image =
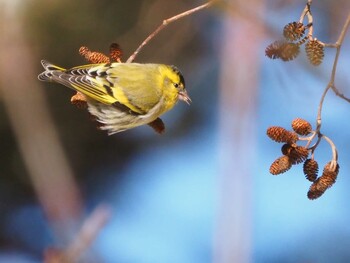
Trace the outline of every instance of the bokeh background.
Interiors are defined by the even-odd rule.
[[[51,0],[0,0],[0,262],[59,262],[60,252],[75,251],[76,262],[153,262],[186,263],[209,262],[350,262],[350,247],[349,178],[350,145],[348,116],[350,105],[330,92],[326,97],[323,113],[323,133],[332,138],[339,151],[340,173],[336,184],[318,200],[310,201],[306,196],[310,183],[304,179],[301,165],[277,177],[268,173],[271,162],[280,155],[280,147],[265,136],[267,126],[278,125],[288,128],[295,117],[305,118],[314,124],[321,95],[329,80],[335,51],[328,49],[322,65],[316,68],[309,65],[304,52],[292,62],[273,61],[264,56],[264,48],[280,36],[284,24],[299,20],[305,1],[275,0],[227,1],[224,5],[209,8],[171,24],[147,45],[137,57],[137,62],[173,64],[180,68],[185,78],[188,91],[193,101],[191,106],[181,103],[162,117],[167,127],[164,135],[157,135],[148,125],[111,136],[98,130],[85,110],[80,110],[69,103],[72,91],[59,85],[38,82],[37,76],[42,70],[39,60],[44,59],[66,68],[86,63],[78,53],[80,46],[107,53],[110,43],[117,42],[122,46],[125,60],[137,47],[164,19],[204,3],[203,1],[121,0],[87,0],[83,1]],[[317,1],[312,5],[316,37],[325,42],[335,42],[350,10],[350,2],[346,0],[332,1]],[[336,87],[350,97],[350,39],[347,35],[339,59]],[[328,144],[322,143],[315,154],[321,165],[330,160],[331,152]],[[82,238],[80,233],[93,233]]]

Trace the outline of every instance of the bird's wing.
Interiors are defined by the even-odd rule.
[[[70,77],[70,81],[72,86],[84,94],[103,103],[113,105],[125,111],[129,111],[130,113],[143,114],[149,111],[159,102],[162,95],[160,77],[159,72],[156,65],[148,65],[132,63],[114,63],[97,65],[92,67],[84,66],[71,69],[66,72],[75,77]]]

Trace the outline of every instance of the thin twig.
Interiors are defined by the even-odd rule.
[[[308,37],[312,37],[313,31],[313,17],[311,13],[311,9],[310,9],[312,2],[312,0],[308,0],[306,5],[300,17],[299,22],[302,23],[305,17],[306,16],[307,16],[308,24],[309,34],[308,32]]]
[[[337,41],[336,42],[336,49],[337,49],[334,61],[333,66],[330,83],[333,87],[333,91],[334,89],[334,83],[338,61],[339,56],[341,47],[348,29],[350,24],[350,13],[349,13],[346,21],[341,32]]]
[[[331,87],[329,84],[328,84],[323,93],[321,97],[320,102],[318,107],[318,111],[316,123],[316,131],[319,132],[320,132],[320,130],[322,122],[322,114],[323,104],[325,97],[327,93]]]
[[[215,2],[215,0],[214,0],[207,2],[207,3],[192,9],[191,9],[179,14],[167,19],[163,20],[162,24],[152,33],[147,37],[127,60],[126,63],[130,63],[134,61],[136,57],[143,47],[148,44],[148,42],[152,39],[163,29],[168,25],[173,22],[177,20],[190,15],[203,9],[207,8]]]
[[[333,85],[332,88],[333,92],[339,97],[350,103],[350,98],[347,97],[342,93]]]
[[[306,5],[305,6],[305,7],[302,12],[299,20],[300,23],[303,23],[304,17],[305,19],[306,14],[310,12],[310,6],[312,1],[308,1]]]
[[[324,135],[322,135],[322,138],[326,140],[329,144],[331,146],[332,152],[332,160],[335,162],[337,162],[338,158],[338,155],[336,147],[332,140],[328,137]]]
[[[334,43],[325,43],[321,41],[318,39],[319,43],[321,43],[324,47],[333,48],[337,48],[337,45]]]
[[[327,85],[323,93],[319,104],[317,118],[317,131],[320,131],[322,119],[322,111],[324,99],[327,93],[330,89],[332,89],[336,95],[350,103],[350,99],[346,97],[341,93],[339,91],[335,86],[334,81],[335,83],[335,79],[337,67],[340,51],[342,45],[350,24],[350,12],[340,34],[335,44],[336,50],[336,54],[334,59],[333,66],[329,83]]]

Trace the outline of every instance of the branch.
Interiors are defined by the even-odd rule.
[[[350,99],[346,97],[336,88],[334,83],[335,79],[338,61],[341,48],[342,45],[350,24],[350,13],[349,13],[346,21],[338,38],[338,39],[334,45],[336,49],[336,53],[333,64],[330,80],[322,95],[319,105],[317,119],[317,131],[319,131],[321,126],[322,111],[324,99],[327,93],[331,88],[336,95],[350,103]]]
[[[331,87],[330,84],[328,84],[323,93],[321,97],[320,102],[318,107],[318,111],[316,125],[316,130],[319,134],[320,130],[322,121],[322,112],[324,100],[327,93]]]
[[[313,32],[313,16],[312,16],[310,8],[312,3],[312,0],[308,0],[306,5],[304,9],[301,14],[299,22],[302,23],[306,15],[307,17],[309,27],[309,31],[308,35],[309,37],[312,36]]]
[[[109,208],[103,205],[99,205],[83,223],[80,230],[69,246],[65,249],[49,248],[45,250],[44,257],[44,263],[73,263],[82,262],[83,256],[89,249],[92,243],[96,238],[98,234],[110,218],[111,213]],[[93,261],[83,261],[86,262],[95,262]]]
[[[110,209],[103,205],[99,205],[85,221],[76,237],[70,245],[64,252],[65,259],[69,262],[78,262],[82,256],[90,247],[92,243],[96,238],[97,235],[107,222],[110,217],[111,213]]]
[[[335,45],[336,45],[336,53],[331,76],[331,79],[329,84],[331,84],[333,90],[336,94],[340,92],[335,92],[336,87],[335,89],[334,84],[335,78],[337,65],[341,47],[343,43],[344,39],[349,27],[350,23],[350,13],[349,13],[346,21],[341,32],[337,41]]]
[[[216,0],[212,0],[202,5],[179,14],[167,19],[163,20],[162,24],[152,33],[148,36],[127,60],[126,63],[130,63],[134,61],[139,52],[141,51],[144,46],[148,44],[149,41],[153,39],[156,35],[168,25],[173,22],[177,20],[190,15],[203,9],[207,8],[212,5],[215,1]]]
[[[324,135],[322,135],[322,138],[326,140],[329,144],[331,146],[332,152],[332,161],[337,162],[338,158],[338,155],[337,150],[335,145],[331,139]]]

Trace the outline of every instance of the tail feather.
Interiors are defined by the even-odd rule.
[[[41,63],[45,70],[45,71],[38,75],[38,79],[41,81],[52,81],[53,71],[65,71],[65,69],[54,65],[49,62],[45,60],[41,60]]]
[[[98,65],[86,65],[73,68],[67,70],[63,68],[58,67],[42,59],[41,63],[46,70],[37,76],[40,81],[53,82],[61,84],[76,91],[80,92],[87,97],[94,99],[102,103],[110,105],[118,101],[113,95],[112,86],[114,84],[108,81],[103,81],[103,75],[107,74],[104,70],[99,77],[97,72],[99,69]],[[92,67],[93,69],[91,75],[89,71]],[[104,65],[102,64],[102,70]],[[97,67],[95,70],[93,67]]]

